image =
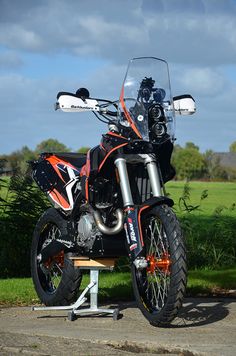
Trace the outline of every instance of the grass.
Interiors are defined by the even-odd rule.
[[[213,295],[222,291],[232,290],[236,290],[236,267],[229,269],[209,271],[211,270],[202,270],[190,271],[188,277],[187,295],[195,296],[200,295]],[[0,279],[0,305],[31,305],[39,303],[31,278],[15,278],[11,279]],[[131,282],[131,276],[129,272],[120,273],[116,272],[112,273],[103,272],[100,274],[99,285],[99,301],[117,301],[134,300]],[[85,288],[89,282],[89,274],[83,276],[83,281],[81,286],[81,290]]]
[[[189,184],[191,191],[190,196],[192,205],[198,205],[200,202],[200,198],[203,191],[206,190],[208,191],[208,197],[201,203],[202,214],[210,215],[214,212],[216,207],[221,206],[227,207],[226,208],[223,213],[236,216],[236,209],[230,210],[229,208],[236,204],[236,183],[232,182],[212,182],[194,181],[190,181]],[[182,194],[185,182],[181,181],[171,181],[166,184],[166,189],[170,196],[174,201],[177,208],[179,198]],[[3,187],[0,191],[0,197],[6,199],[8,192],[7,188]],[[2,180],[6,182],[2,184],[5,185],[9,183],[10,177],[1,177]]]
[[[200,209],[201,209],[200,214],[209,215],[213,214],[216,208],[220,206],[225,207],[223,211],[224,214],[236,217],[236,209],[231,209],[236,202],[236,183],[230,182],[214,182],[190,181],[189,185],[191,189],[190,194],[191,204],[195,206],[200,204],[200,198],[203,191],[206,190],[208,191],[208,197],[202,201]],[[172,199],[173,199],[177,208],[178,205],[179,198],[182,194],[184,185],[184,181],[171,181],[166,184],[166,189]],[[199,214],[199,211],[195,212],[195,213]]]
[[[189,274],[188,285],[188,289],[187,293],[191,295],[206,294],[216,294],[225,291],[232,290],[236,290],[236,267],[222,270],[200,270],[190,271]]]

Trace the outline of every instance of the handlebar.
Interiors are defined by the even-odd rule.
[[[55,105],[55,110],[60,109],[63,111],[69,112],[73,112],[90,111],[96,112],[102,115],[106,115],[114,117],[117,117],[117,111],[108,110],[108,106],[114,105],[117,110],[117,103],[118,101],[113,102],[108,100],[95,98],[86,98],[79,95],[77,90],[76,94],[68,92],[59,92],[57,95],[57,102]]]

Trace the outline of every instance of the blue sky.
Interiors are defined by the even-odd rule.
[[[154,56],[168,60],[173,94],[191,93],[196,100],[197,112],[194,116],[184,117],[177,117],[176,128],[177,143],[183,145],[188,141],[192,141],[199,146],[201,150],[227,151],[231,143],[236,139],[236,0],[228,0],[80,0],[0,0],[0,125],[0,154],[9,153],[26,145],[33,150],[43,139],[55,138],[64,143],[73,150],[86,146],[92,146],[97,144],[106,127],[90,113],[79,114],[56,112],[52,109],[58,91],[75,91],[82,86],[87,87],[93,96],[115,99],[119,97],[121,86],[129,59],[138,56]]]

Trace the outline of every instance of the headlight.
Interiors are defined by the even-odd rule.
[[[149,109],[149,117],[151,120],[158,121],[163,121],[164,117],[164,114],[163,109],[160,105],[156,104],[152,105]]]
[[[155,141],[158,139],[162,138],[167,133],[166,120],[163,108],[160,104],[154,104],[149,107],[148,113],[149,117],[149,125],[150,129],[151,139]]]
[[[163,123],[157,123],[153,125],[152,128],[153,133],[158,137],[162,137],[165,133],[166,135],[167,130],[166,125]]]

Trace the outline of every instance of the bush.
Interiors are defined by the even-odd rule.
[[[39,190],[28,175],[15,174],[11,179],[9,183],[9,188],[8,201],[1,200],[0,225],[1,236],[0,241],[0,277],[26,276],[30,276],[30,250],[32,234],[36,223],[39,217],[48,206],[48,203],[43,194]]]
[[[209,268],[213,269],[215,268],[232,266],[236,264],[236,241],[235,237],[236,225],[236,219],[228,216],[211,216],[209,217],[200,215],[196,216],[188,214],[180,218],[183,231],[186,239],[188,264],[190,269],[199,268]]]
[[[236,241],[235,237],[236,225],[236,220],[234,217],[222,215],[222,213],[226,207],[218,206],[212,215],[197,215],[191,213],[194,211],[200,210],[202,201],[207,198],[208,194],[206,190],[203,191],[200,198],[200,204],[196,206],[192,206],[190,197],[191,190],[187,182],[184,187],[182,195],[179,200],[178,214],[186,241],[187,249],[188,265],[190,269],[199,268],[209,268],[228,267],[236,264]],[[233,206],[229,209],[234,210],[236,206]]]

